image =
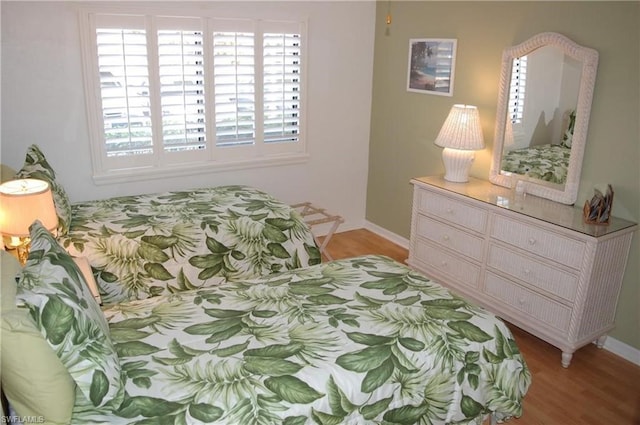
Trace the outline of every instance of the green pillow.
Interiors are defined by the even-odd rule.
[[[49,183],[51,187],[54,203],[58,217],[58,235],[62,236],[67,234],[70,226],[72,213],[70,201],[66,192],[62,186],[56,180],[56,176],[54,171],[37,145],[31,145],[27,150],[25,162],[21,170],[16,175],[17,179],[31,178],[36,179],[43,180]]]
[[[75,383],[64,366],[38,330],[27,309],[16,307],[16,276],[21,268],[15,257],[5,251],[0,251],[1,259],[1,304],[0,337],[2,343],[0,351],[1,362],[0,367],[3,390],[13,408],[19,416],[43,418],[45,424],[70,424],[75,397]]]
[[[70,256],[37,220],[30,228],[31,245],[29,257],[19,279],[16,298],[27,305],[36,324],[42,334],[64,364],[83,395],[98,408],[111,401],[119,399],[123,394],[120,363],[110,336],[108,325],[105,317],[92,295],[79,269]]]

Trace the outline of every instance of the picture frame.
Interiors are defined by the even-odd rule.
[[[407,83],[407,91],[426,94],[431,94],[443,96],[451,96],[453,95],[457,39],[423,38],[419,39],[409,39],[409,46],[408,68]]]

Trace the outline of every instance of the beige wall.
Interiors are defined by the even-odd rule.
[[[640,2],[430,2],[392,2],[391,6],[393,21],[388,34],[384,31],[388,2],[378,2],[376,24],[371,132],[366,217],[368,221],[403,237],[409,237],[411,205],[411,188],[408,182],[411,177],[442,173],[441,150],[433,142],[451,106],[455,103],[469,103],[479,107],[487,148],[477,154],[471,175],[487,179],[490,166],[500,63],[503,48],[520,43],[536,33],[550,31],[562,33],[578,43],[599,50],[600,58],[582,176],[577,206],[593,195],[593,187],[611,183],[615,191],[613,214],[634,221],[640,221]],[[458,43],[453,97],[448,97],[406,92],[409,38],[456,38]],[[636,234],[624,280],[613,338],[640,350],[640,235]]]

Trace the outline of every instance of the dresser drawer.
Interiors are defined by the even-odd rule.
[[[485,292],[489,295],[505,303],[530,317],[546,324],[560,331],[564,332],[568,331],[571,317],[571,309],[561,304],[512,283],[492,273],[487,272],[485,283]]]
[[[450,276],[458,282],[466,286],[477,288],[479,284],[480,274],[480,267],[476,265],[454,256],[445,252],[441,249],[430,244],[423,240],[418,239],[415,244],[415,255],[412,259],[426,267],[428,276],[430,269],[439,275],[443,275]],[[445,284],[447,282],[437,282]]]
[[[521,280],[533,286],[558,296],[570,302],[574,301],[579,279],[577,275],[559,269],[539,262],[515,252],[511,251],[504,247],[493,244],[490,247],[487,263],[488,266]]]
[[[516,221],[500,215],[495,215],[490,237],[497,239],[546,258],[576,269],[580,269],[585,251],[585,242],[565,237],[544,228]]]
[[[486,230],[488,213],[486,211],[472,206],[466,203],[459,201],[434,193],[420,189],[419,196],[418,211],[434,216],[479,233],[484,233]]]
[[[484,242],[482,238],[477,237],[458,229],[447,225],[422,215],[418,215],[416,232],[418,236],[428,239],[437,245],[451,249],[467,257],[474,259],[478,261],[482,261],[483,249]]]

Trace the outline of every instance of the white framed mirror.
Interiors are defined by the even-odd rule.
[[[577,198],[598,62],[598,51],[581,46],[560,33],[546,32],[536,35],[518,45],[507,48],[503,51],[493,150],[493,156],[489,179],[493,184],[510,187],[521,181],[524,192],[566,204],[574,204]]]

